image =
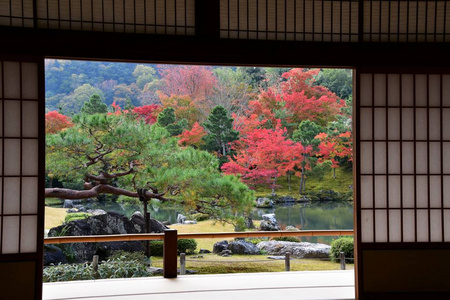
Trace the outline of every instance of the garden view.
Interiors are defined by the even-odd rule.
[[[252,230],[271,231],[286,230],[353,229],[352,134],[352,71],[343,69],[264,68],[260,67],[220,67],[185,65],[160,65],[59,60],[49,59],[46,63],[46,211],[45,227],[47,237],[57,236],[142,233],[148,231],[161,232],[166,228],[176,229],[180,232],[227,232]],[[219,241],[211,239],[179,240],[178,250],[192,258],[186,267],[193,273],[216,273],[278,271],[284,270],[284,265],[262,263],[269,255],[279,256],[288,251],[300,260],[291,263],[292,270],[323,270],[338,269],[339,265],[324,258],[336,259],[336,247],[329,248],[334,238],[290,238],[265,238]],[[162,243],[152,240],[148,251],[144,242],[125,242],[46,245],[44,281],[58,281],[98,278],[151,276],[158,274],[161,263]],[[347,257],[353,257],[353,239],[345,238],[332,243],[348,248]],[[91,263],[93,255],[98,255],[102,263],[93,271]],[[151,218],[147,226],[144,210],[144,201]],[[303,253],[315,253],[309,257]]]

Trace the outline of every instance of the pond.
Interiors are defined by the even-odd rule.
[[[252,215],[253,220],[261,220],[263,214],[274,213],[282,229],[288,226],[293,226],[301,230],[323,230],[346,229],[353,229],[353,202],[341,201],[318,201],[298,204],[288,204],[278,205],[273,208],[254,208]],[[87,209],[101,209],[122,214],[130,218],[133,212],[138,211],[143,211],[143,206],[138,204],[126,204],[109,201],[102,202],[94,201],[82,204]],[[171,223],[176,223],[178,213],[185,214],[184,210],[180,208],[168,207],[157,208],[150,205],[149,211],[152,217],[161,221],[168,221]],[[62,208],[62,204],[57,206]]]

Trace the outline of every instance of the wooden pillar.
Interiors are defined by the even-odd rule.
[[[163,267],[163,274],[164,278],[177,278],[177,230],[170,229],[164,231]]]

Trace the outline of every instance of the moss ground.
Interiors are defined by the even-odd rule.
[[[274,272],[280,272],[285,270],[284,260],[275,260],[267,259],[267,255],[254,255],[250,256],[240,255],[234,255],[230,257],[223,257],[213,254],[202,254],[203,258],[198,258],[198,255],[187,255],[186,268],[190,270],[194,270],[198,271],[198,274],[215,274],[238,273]],[[340,270],[340,264],[324,260],[312,259],[293,259],[291,262],[291,271],[310,271],[333,270]],[[152,257],[152,266],[157,267],[162,267],[162,258],[158,257]],[[347,264],[347,269],[353,269],[354,265],[352,264]]]

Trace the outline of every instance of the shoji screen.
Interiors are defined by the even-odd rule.
[[[40,63],[31,61],[2,60],[0,55],[0,275],[2,286],[0,298],[11,299],[32,299],[40,290],[42,255],[43,233],[43,207],[39,205],[39,199],[44,187],[42,166],[44,157],[42,149],[44,141],[42,131],[43,106],[42,91],[42,70]]]
[[[450,267],[448,262],[450,235],[450,75],[430,73],[381,73],[360,71],[357,77],[357,120],[356,124],[358,140],[357,164],[358,210],[357,214],[358,228],[358,257],[364,292],[386,292],[407,290],[412,291],[434,291],[440,281],[435,278],[441,275],[442,267]],[[435,265],[421,266],[421,259],[429,261],[441,258]],[[386,271],[380,263],[392,260],[394,265],[383,265],[389,269],[389,275],[384,275]],[[416,266],[410,271],[406,271],[410,266]],[[395,279],[397,271],[401,279]],[[409,277],[409,283],[402,282]],[[434,270],[430,271],[429,266],[433,266]]]
[[[274,40],[318,41],[337,42],[356,42],[358,38],[358,1],[352,0],[220,0],[220,22],[221,38],[228,38]]]

